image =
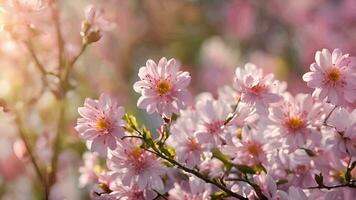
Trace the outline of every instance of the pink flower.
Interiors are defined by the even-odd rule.
[[[352,103],[356,102],[356,63],[354,57],[351,57],[347,54],[343,55],[339,49],[335,49],[331,54],[326,48],[321,51],[317,51],[315,57],[316,63],[311,64],[310,68],[311,72],[309,72],[303,75],[303,80],[306,81],[308,86],[315,89],[312,96],[317,96],[322,99],[327,98],[332,104],[337,105],[344,105],[348,103]]]
[[[119,181],[117,181],[115,185],[111,188],[109,188],[113,190],[114,191],[110,194],[116,198],[114,199],[131,200],[150,200],[155,198],[155,196],[157,196],[154,191],[150,190],[145,190],[141,189],[135,184],[131,186],[125,186]]]
[[[246,128],[243,129],[240,129],[234,132],[239,132],[236,137],[240,137],[242,140],[235,141],[231,144],[226,145],[222,147],[222,152],[229,156],[233,158],[233,162],[239,164],[247,165],[252,166],[268,162],[267,161],[267,151],[269,151],[269,147],[261,129],[260,131],[252,130],[251,131]]]
[[[190,94],[186,88],[190,82],[190,76],[188,72],[178,71],[178,65],[174,59],[170,59],[168,62],[166,58],[161,58],[157,65],[153,60],[149,60],[146,62],[146,66],[140,68],[138,76],[142,79],[134,84],[134,90],[143,95],[138,99],[137,106],[140,108],[145,109],[149,113],[157,112],[167,117],[170,117],[172,113],[179,113],[179,110],[185,108],[189,104],[191,99]]]
[[[124,108],[119,106],[109,98],[109,96],[102,94],[99,98],[99,100],[95,100],[87,98],[85,102],[83,107],[78,108],[78,112],[83,117],[78,119],[77,124],[75,128],[79,133],[81,137],[87,141],[87,144],[92,152],[96,152],[103,156],[107,156],[107,148],[115,149],[117,145],[116,143],[117,139],[120,139],[124,134],[124,130],[122,127],[126,123],[121,119],[124,114]]]
[[[304,94],[298,94],[295,98],[288,94],[285,95],[285,100],[282,105],[276,106],[271,108],[270,118],[274,124],[275,129],[277,130],[281,138],[292,151],[299,147],[305,146],[307,142],[307,139],[313,140],[313,142],[320,140],[320,135],[312,126],[321,121],[322,110],[322,104],[319,102],[315,102],[310,95]]]
[[[225,138],[225,122],[227,118],[229,113],[231,112],[231,108],[224,102],[215,100],[208,98],[197,102],[196,108],[199,118],[199,120],[196,132],[195,131],[196,136],[201,144],[204,144],[204,147],[209,148],[222,144]]]
[[[169,196],[169,200],[203,200],[210,199],[210,193],[211,189],[210,186],[201,180],[195,177],[189,177],[189,186],[188,188],[184,188],[180,185],[177,183],[174,184],[174,188],[168,191]]]
[[[203,151],[203,149],[201,145],[196,137],[194,133],[197,127],[198,116],[196,112],[191,110],[184,110],[186,111],[181,111],[180,116],[176,122],[172,125],[171,130],[171,134],[167,141],[167,145],[168,145],[175,149],[176,157],[178,162],[185,163],[189,167],[193,167],[198,164],[199,164],[201,159],[201,155]]]
[[[278,81],[274,81],[273,74],[269,74],[263,77],[262,70],[258,68],[252,63],[247,63],[244,68],[236,68],[235,75],[234,86],[237,91],[241,96],[241,101],[245,103],[250,106],[256,107],[256,112],[260,114],[264,114],[268,113],[268,107],[270,104],[278,102],[281,98],[279,94],[281,91],[280,90]]]
[[[224,165],[221,161],[217,159],[212,157],[212,153],[205,153],[204,156],[205,158],[203,162],[198,167],[200,172],[204,174],[207,174],[209,177],[216,178],[223,176],[224,172]]]
[[[277,190],[277,195],[276,200],[306,200],[311,199],[313,198],[308,198],[301,188],[296,187],[292,186],[291,186],[288,191],[288,194],[285,192],[279,190],[278,192]]]
[[[276,170],[274,174],[280,179],[284,179],[288,180],[288,186],[292,185],[297,186],[299,185],[305,187],[310,187],[314,185],[315,181],[313,177],[316,172],[313,167],[311,157],[304,151],[306,150],[298,149],[292,153],[288,153],[287,151],[281,151],[283,150],[278,151],[278,156],[277,160],[273,162],[281,171]]]
[[[277,186],[275,182],[271,176],[267,174],[261,174],[259,175],[254,177],[256,184],[260,186],[261,190],[262,193],[269,199],[275,200],[279,199],[276,197],[278,196],[277,191]]]
[[[121,178],[123,185],[128,186],[135,184],[137,184],[140,189],[151,188],[159,190],[163,189],[163,183],[161,177],[161,175],[165,174],[165,171],[159,159],[153,154],[142,149],[137,145],[128,142],[125,140],[118,142],[119,146],[115,151],[111,151],[111,156],[110,154],[108,165],[111,170]]]
[[[259,118],[258,114],[255,113],[255,109],[249,106],[242,102],[238,102],[240,97],[236,91],[232,88],[228,86],[227,86],[220,88],[218,91],[219,96],[219,100],[222,101],[232,107],[232,108],[236,106],[236,114],[233,119],[231,123],[232,124],[239,127],[243,127],[245,125],[249,125],[255,122]]]
[[[344,153],[350,152],[351,153],[356,154],[356,110],[353,110],[350,114],[346,109],[342,108],[337,108],[331,115],[327,123],[335,127],[336,131],[332,132],[334,137],[330,138],[329,143],[329,144],[333,144],[334,148]]]

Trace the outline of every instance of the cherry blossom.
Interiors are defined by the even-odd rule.
[[[78,119],[77,125],[75,128],[79,133],[81,137],[87,141],[87,144],[91,150],[91,151],[99,153],[102,157],[107,155],[107,148],[114,149],[117,147],[116,140],[122,137],[124,131],[122,127],[126,123],[121,119],[124,114],[124,108],[117,105],[108,95],[102,94],[97,101],[89,98],[86,99],[83,107],[78,108],[78,112],[83,117]]]
[[[140,108],[145,109],[149,113],[157,112],[169,118],[173,113],[179,113],[179,110],[186,107],[190,102],[190,94],[186,88],[190,82],[190,76],[188,72],[178,71],[179,70],[177,62],[173,59],[168,60],[163,57],[157,64],[152,60],[148,60],[145,67],[141,67],[138,75],[141,80],[134,84],[134,90],[143,95],[138,99],[137,106]]]

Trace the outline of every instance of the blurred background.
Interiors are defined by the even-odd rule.
[[[86,147],[79,139],[73,128],[77,115],[77,107],[82,105],[85,97],[97,98],[100,93],[108,93],[125,106],[128,112],[135,114],[152,129],[157,128],[155,120],[159,121],[159,116],[149,116],[136,108],[137,95],[132,88],[132,84],[138,79],[137,74],[139,67],[144,66],[147,59],[158,61],[161,57],[176,58],[180,62],[183,69],[191,73],[192,79],[190,90],[194,95],[203,92],[210,92],[216,95],[219,87],[232,83],[235,67],[251,62],[262,68],[265,73],[274,73],[278,79],[288,82],[288,90],[295,93],[308,91],[301,78],[302,74],[309,69],[309,65],[314,61],[315,52],[323,48],[339,48],[345,53],[356,55],[356,0],[350,0],[163,0],[58,0],[59,19],[63,38],[65,56],[71,58],[79,51],[81,42],[80,32],[85,10],[89,5],[93,5],[102,11],[102,16],[111,24],[103,30],[102,37],[99,41],[90,45],[77,62],[70,80],[72,91],[68,93],[68,100],[65,106],[65,125],[62,129],[62,150],[59,156],[59,180],[51,193],[52,199],[88,199],[88,188],[80,188],[78,182],[78,167],[82,164],[81,157]],[[45,0],[11,0],[0,0],[0,23],[2,27],[0,34],[0,105],[9,110],[14,107],[22,111],[23,127],[26,131],[35,153],[44,169],[52,156],[51,149],[54,131],[56,127],[58,101],[48,88],[57,81],[54,77],[47,77],[45,82],[36,68],[36,64],[26,46],[26,42],[30,42],[39,60],[47,71],[55,72],[57,67],[56,60],[58,53],[54,27],[49,10],[45,5]],[[32,168],[28,163],[23,145],[16,132],[16,126],[6,121],[8,116],[0,116],[0,199],[41,199],[41,190]],[[36,94],[41,94],[37,101],[32,101]],[[43,84],[50,86],[43,90]]]

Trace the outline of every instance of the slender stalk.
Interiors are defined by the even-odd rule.
[[[58,77],[58,75],[52,72],[47,72],[43,65],[40,61],[34,49],[31,41],[27,41],[26,43],[25,41],[25,45],[35,63],[36,68],[38,69],[41,74],[42,78],[43,86],[43,92],[42,90],[40,94],[42,94],[44,91],[45,87],[48,87],[52,93],[56,96],[57,96],[54,89],[50,87],[50,85],[47,79],[46,75],[52,75]]]
[[[337,107],[336,104],[333,108],[328,114],[324,120],[323,124],[326,125],[327,125],[327,121],[330,117]]]
[[[70,61],[68,68],[69,68],[68,71],[70,71],[72,67],[73,67],[75,63],[78,59],[84,52],[87,47],[87,44],[83,44],[81,47],[81,48],[78,54],[76,54],[78,55],[74,57],[72,61]]]
[[[46,71],[44,67],[39,60],[33,48],[33,46],[31,42],[32,41],[29,41],[25,43],[26,47],[34,61],[35,61],[35,65],[39,70],[43,76],[45,76],[47,72]]]
[[[159,152],[154,151],[147,149],[144,148],[144,150],[148,151],[167,161],[176,166],[184,171],[194,175],[199,178],[203,180],[207,183],[210,183],[216,186],[220,189],[225,192],[229,195],[238,199],[243,200],[248,200],[248,198],[246,198],[238,194],[233,192],[220,183],[207,177],[203,175],[197,171],[184,166],[173,159],[170,158],[166,156]]]
[[[63,82],[64,86],[66,86],[66,82],[68,81],[70,73],[76,62],[79,58],[84,52],[87,47],[87,44],[82,44],[81,48],[79,52],[73,59],[73,60],[70,61],[67,67],[64,72],[63,78]]]
[[[26,149],[29,156],[30,161],[32,164],[34,168],[35,172],[39,179],[44,191],[44,196],[45,200],[48,200],[49,194],[49,189],[46,178],[42,173],[34,155],[31,147],[26,137],[25,131],[23,127],[22,128],[22,123],[19,116],[16,116],[16,121],[19,135],[21,139],[24,143]]]
[[[163,194],[159,193],[158,191],[154,190],[155,191],[157,195],[153,200],[160,200],[158,199],[162,198],[166,200],[168,200],[168,198],[164,195],[167,195],[167,193]]]
[[[320,186],[309,187],[306,189],[323,189],[332,190],[330,189],[345,187],[356,188],[356,185],[349,183],[345,183],[347,184],[343,184],[331,186],[322,185],[324,186],[322,186],[318,185]]]
[[[59,68],[60,70],[63,66],[64,68],[64,42],[61,30],[60,22],[60,18],[58,10],[58,1],[52,1],[50,5],[51,14],[53,23],[54,23],[54,27],[56,32],[57,43],[58,49],[58,60]]]
[[[51,186],[55,183],[56,179],[56,175],[58,166],[58,158],[60,151],[61,131],[61,130],[64,125],[65,105],[65,95],[59,99],[59,109],[58,124],[57,129],[54,140],[53,147],[52,146],[53,155],[51,161],[51,170],[49,176],[49,185]]]

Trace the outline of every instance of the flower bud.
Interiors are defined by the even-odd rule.
[[[101,32],[99,31],[101,30],[96,30],[94,31],[90,31],[87,35],[83,36],[83,41],[82,39],[83,44],[88,44],[93,43],[99,41],[102,36]]]

